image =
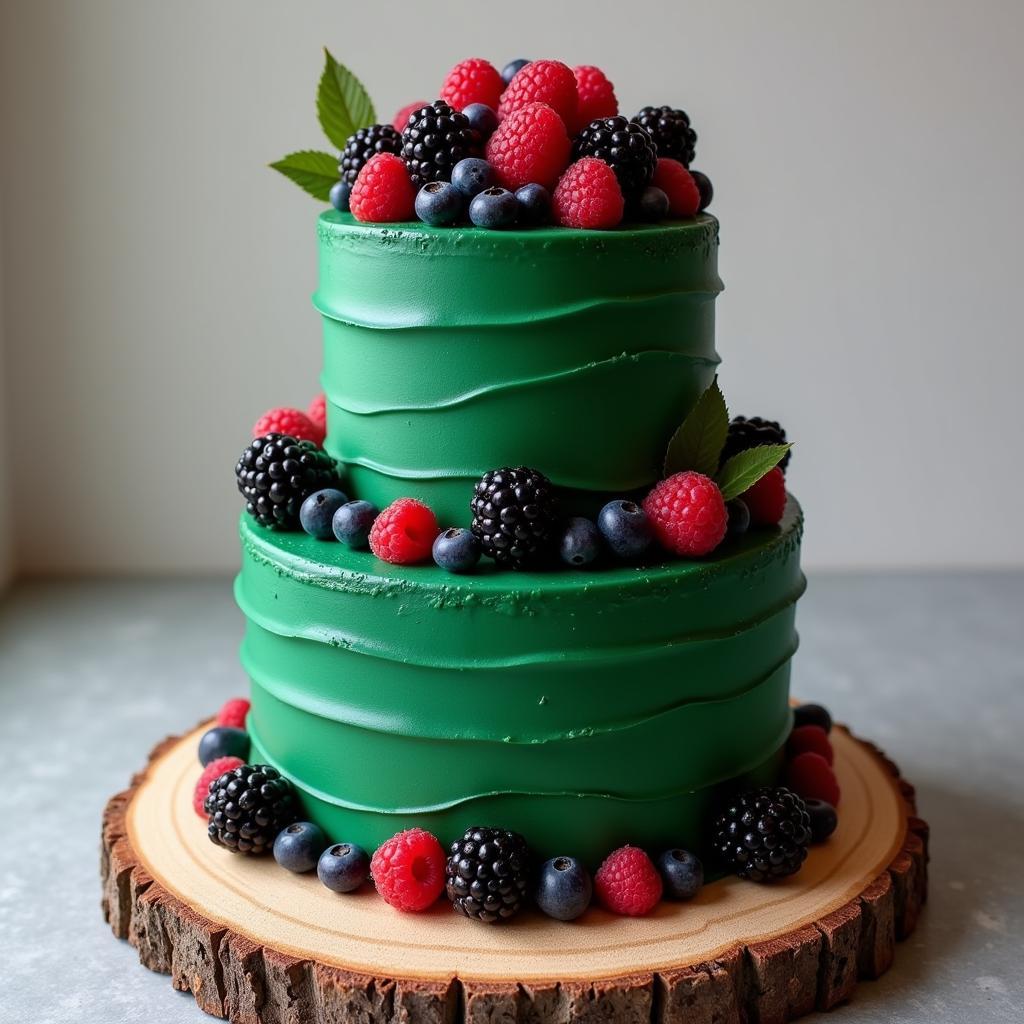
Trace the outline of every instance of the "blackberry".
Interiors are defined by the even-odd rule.
[[[514,916],[522,908],[528,890],[529,850],[522,836],[512,831],[483,827],[472,827],[466,831],[461,839],[452,843],[446,865],[446,893],[455,910],[464,915],[488,923],[504,921]]]
[[[246,510],[262,526],[280,529],[297,529],[300,524],[299,516],[302,504],[309,495],[322,489],[337,486],[338,470],[334,460],[310,440],[299,441],[289,435],[270,433],[253,440],[242,453],[235,467],[238,489],[246,499]]]
[[[203,807],[209,817],[208,834],[212,842],[232,852],[253,855],[270,852],[280,831],[298,821],[298,807],[292,786],[276,769],[266,765],[242,765],[225,773],[212,783]]]
[[[650,134],[645,127],[629,121],[623,115],[594,119],[576,135],[573,150],[573,161],[586,157],[595,157],[609,164],[615,172],[626,200],[637,200],[652,180],[658,155]]]
[[[553,550],[559,533],[560,520],[551,482],[542,474],[526,467],[496,469],[488,472],[478,481],[470,506],[472,517],[471,529],[480,541],[483,553],[501,565],[518,569],[539,561]]]
[[[727,437],[721,456],[722,463],[738,453],[761,445],[786,443],[786,433],[779,422],[756,417],[745,418],[741,415],[733,418],[729,425]],[[790,460],[791,452],[787,452],[779,464],[784,473]]]
[[[432,181],[450,181],[453,168],[464,158],[481,156],[482,144],[480,133],[472,127],[464,114],[455,110],[441,99],[412,112],[402,134],[400,155],[405,162],[414,185],[418,187]]]
[[[739,795],[715,821],[712,842],[713,851],[740,877],[759,882],[785,877],[796,873],[803,864],[811,839],[811,819],[803,800],[786,788],[763,788]]]
[[[689,117],[684,111],[664,105],[659,107],[646,106],[632,118],[632,122],[644,127],[649,132],[659,157],[675,159],[688,168],[694,157],[697,134],[691,126]]]
[[[360,129],[348,138],[339,159],[339,169],[341,180],[347,183],[350,188],[354,185],[359,172],[368,160],[375,154],[385,152],[401,156],[402,136],[389,124],[375,124]]]

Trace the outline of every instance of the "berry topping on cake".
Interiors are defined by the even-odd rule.
[[[434,181],[422,186],[416,196],[414,208],[417,217],[425,223],[435,226],[441,226],[454,223],[463,216],[467,198],[450,182],[442,181]]]
[[[652,181],[658,154],[646,129],[622,116],[613,116],[592,120],[577,134],[573,147],[573,158],[595,157],[607,163],[615,172],[624,196],[630,200],[637,199]]]
[[[645,499],[643,508],[651,522],[656,538],[666,550],[685,557],[698,557],[708,554],[720,544],[726,533],[727,515],[724,498],[716,483],[705,475],[691,471],[682,471],[660,482]]]
[[[667,158],[658,158],[652,184],[664,192],[668,198],[669,214],[674,217],[693,217],[700,209],[700,193],[693,176],[679,161]]]
[[[592,521],[583,517],[571,517],[566,525],[561,537],[559,548],[560,557],[564,563],[576,568],[581,568],[591,564],[598,558],[602,548],[602,537],[597,525]]]
[[[616,499],[606,504],[598,515],[597,526],[608,548],[617,558],[625,560],[635,560],[648,551],[654,540],[653,526],[643,509],[636,503],[630,500]]]
[[[328,197],[331,204],[334,208],[340,212],[347,212],[351,209],[349,204],[351,189],[351,185],[345,181],[340,180],[331,186]]]
[[[650,222],[658,222],[665,219],[669,216],[670,205],[667,194],[661,189],[652,185],[645,188],[635,206],[635,213],[639,220]]]
[[[784,513],[787,499],[784,474],[781,468],[776,465],[740,496],[750,511],[751,522],[757,525],[777,525],[781,520]]]
[[[325,887],[335,892],[344,893],[352,892],[362,886],[369,876],[370,868],[370,858],[363,848],[355,844],[343,843],[327,847],[320,856],[317,866],[318,878]]]
[[[412,498],[399,498],[378,515],[373,524],[368,537],[370,548],[374,555],[386,562],[402,565],[415,564],[426,560],[430,557],[434,541],[440,531],[434,512],[420,501]]]
[[[292,785],[272,766],[242,764],[224,773],[211,784],[204,806],[209,819],[208,834],[212,842],[236,853],[258,855],[269,851],[280,831],[297,820],[298,810]]]
[[[786,433],[779,422],[758,417],[749,417],[737,416],[730,421],[726,440],[720,459],[722,463],[740,452],[764,445],[785,444],[787,439]],[[792,453],[787,451],[778,464],[783,471],[788,467]]]
[[[470,507],[473,516],[471,529],[480,541],[483,553],[501,565],[519,569],[538,563],[551,554],[558,535],[559,518],[558,507],[551,483],[542,473],[526,467],[496,469],[488,472],[477,482]]]
[[[577,115],[574,124],[579,127],[585,126],[593,120],[617,115],[619,111],[617,100],[612,83],[600,69],[591,65],[583,65],[572,69],[577,85]]]
[[[484,190],[497,184],[497,177],[495,169],[486,159],[471,157],[458,162],[453,169],[451,183],[466,200],[471,199]]]
[[[491,63],[481,58],[470,58],[455,65],[445,78],[439,97],[456,110],[461,111],[470,104],[483,104],[493,109],[497,108],[506,84],[501,75]]]
[[[333,539],[332,523],[335,512],[348,501],[347,495],[335,488],[325,488],[308,496],[300,507],[300,525],[305,532],[316,539],[325,540]]]
[[[370,530],[380,511],[375,506],[364,500],[357,500],[346,503],[337,509],[332,520],[332,528],[335,539],[353,549],[364,549],[368,547]]]
[[[508,114],[491,137],[486,148],[488,162],[493,166],[500,182],[510,189],[517,189],[530,183],[537,183],[548,188],[554,187],[568,163],[571,145],[563,119],[549,106],[542,103],[533,103],[516,109]]]
[[[449,528],[438,535],[433,544],[432,553],[434,561],[438,566],[452,573],[465,573],[471,571],[479,562],[481,555],[481,545],[476,536],[469,530],[462,528]]]
[[[787,764],[785,774],[787,786],[803,798],[823,800],[835,807],[840,803],[840,788],[834,772],[827,759],[818,753],[808,751],[795,755]]]
[[[542,185],[535,183],[529,183],[516,190],[515,194],[519,205],[519,221],[522,226],[535,226],[550,223],[552,200],[550,191]]]
[[[464,915],[488,923],[496,923],[510,919],[522,908],[528,889],[529,850],[523,836],[511,831],[485,827],[472,827],[466,831],[461,839],[452,843],[446,865],[446,893],[455,910]]]
[[[299,874],[309,872],[316,868],[320,855],[327,843],[326,835],[319,826],[310,822],[295,822],[280,831],[274,841],[272,850],[274,858],[278,865],[287,870]]]
[[[257,420],[252,431],[252,437],[257,438],[270,434],[282,434],[290,436],[300,441],[309,441],[318,446],[322,445],[325,434],[324,430],[311,419],[308,414],[298,409],[286,407],[278,407],[268,411]]]
[[[523,59],[519,58],[511,61],[504,66],[501,72],[502,78],[506,85],[511,82],[512,78],[524,67],[531,62],[527,59]]]
[[[402,134],[402,156],[415,186],[420,187],[430,181],[450,180],[453,167],[464,158],[480,155],[482,144],[479,134],[470,125],[468,118],[440,99],[412,113]]]
[[[662,879],[646,852],[638,847],[627,845],[609,854],[599,868],[594,878],[594,886],[597,897],[606,908],[614,913],[627,916],[643,916],[652,910],[660,901],[663,891]]]
[[[744,502],[738,498],[726,503],[727,517],[728,515],[727,531],[729,535],[738,536],[747,532],[750,526],[751,519],[749,510]]]
[[[463,111],[472,129],[478,133],[482,142],[486,142],[497,128],[499,123],[496,111],[487,105],[479,103],[474,103],[466,107]]]
[[[306,411],[306,414],[312,423],[325,435],[326,433],[326,395],[322,392],[312,399]]]
[[[198,756],[200,763],[205,766],[220,758],[231,756],[244,759],[248,757],[250,744],[249,736],[244,729],[228,726],[217,725],[205,732],[199,741]]]
[[[791,758],[808,751],[821,755],[831,766],[834,761],[834,752],[827,733],[818,725],[809,724],[794,728],[791,733],[787,745],[787,755]]]
[[[832,725],[832,715],[823,705],[812,703],[805,703],[794,708],[794,729],[806,725],[817,725],[827,733],[831,733]]]
[[[712,843],[713,849],[727,867],[740,877],[761,883],[797,873],[805,860],[811,837],[810,818],[803,800],[786,788],[763,788],[742,794],[733,800],[715,822]]]
[[[217,715],[216,720],[216,725],[241,729],[245,729],[246,718],[250,709],[250,701],[244,698],[231,698],[223,704]]]
[[[591,903],[593,892],[593,882],[585,866],[574,857],[560,856],[547,861],[541,868],[534,896],[538,908],[549,917],[562,921],[575,920],[587,910]]]
[[[676,848],[665,851],[657,860],[657,867],[664,883],[665,898],[677,901],[686,901],[693,898],[704,884],[704,874],[702,862],[693,854],[685,850]]]
[[[624,211],[624,198],[617,178],[611,167],[602,160],[589,157],[580,160],[569,167],[559,180],[553,196],[553,213],[558,224],[568,227],[598,229],[611,229],[621,222]]]
[[[703,211],[711,204],[714,194],[712,183],[709,177],[701,171],[690,169],[690,172],[699,190],[700,198],[699,211]]]
[[[412,828],[397,834],[377,849],[371,860],[370,873],[377,891],[389,905],[403,912],[418,912],[426,909],[436,902],[444,889],[446,858],[444,850],[437,838],[421,828]]]
[[[429,101],[425,100],[418,100],[407,104],[399,109],[394,116],[392,120],[392,126],[397,132],[402,133],[406,127],[410,116],[415,112],[429,105]]]
[[[354,217],[361,222],[382,223],[398,222],[412,219],[414,210],[415,190],[405,164],[401,158],[391,153],[380,153],[371,157],[359,172],[350,197],[350,208]]]
[[[577,82],[572,70],[562,62],[554,60],[537,60],[529,63],[519,70],[509,83],[501,99],[498,111],[501,120],[516,110],[536,102],[543,103],[554,109],[566,124],[574,124],[577,116]]]
[[[208,818],[205,806],[206,799],[209,794],[210,785],[223,774],[244,764],[243,759],[235,756],[224,756],[211,761],[206,765],[195,786],[193,797],[193,807],[197,814],[205,820]]]
[[[349,137],[339,159],[339,170],[341,174],[341,180],[351,187],[355,184],[359,173],[371,157],[379,153],[387,153],[399,155],[401,150],[401,135],[391,124],[375,124],[358,130]]]
[[[805,800],[810,819],[811,843],[816,844],[826,841],[834,832],[838,825],[838,817],[835,807],[823,800],[811,798]]]
[[[646,106],[632,120],[647,130],[657,150],[658,155],[676,160],[688,167],[694,157],[697,135],[690,125],[690,119],[684,111],[666,106],[658,107]]]
[[[499,229],[512,227],[517,221],[519,209],[518,202],[512,192],[500,186],[494,186],[484,190],[474,197],[469,206],[469,219],[475,226],[490,229]]]

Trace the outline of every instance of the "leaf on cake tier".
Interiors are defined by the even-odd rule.
[[[304,150],[289,154],[269,166],[283,174],[317,199],[324,201],[329,201],[330,188],[339,180],[338,161],[337,156],[318,151]]]
[[[729,422],[728,410],[716,377],[711,385],[701,394],[693,408],[672,438],[667,449],[664,466],[664,476],[668,477],[678,472],[689,470],[712,476],[717,472],[721,453],[727,437]]]
[[[740,452],[726,461],[715,478],[725,500],[729,501],[741,495],[779,463],[793,445],[787,444],[762,445]]]
[[[359,79],[325,49],[325,64],[318,88],[317,99],[317,111],[319,120],[325,134],[339,151],[344,148],[349,137],[359,129],[375,123],[376,115],[373,103]]]

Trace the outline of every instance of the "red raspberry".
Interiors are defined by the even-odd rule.
[[[473,103],[483,103],[496,111],[505,85],[500,72],[489,62],[480,58],[471,58],[456,64],[446,76],[439,96],[454,109],[461,111],[467,106]]]
[[[410,115],[417,110],[428,105],[428,101],[422,100],[420,101],[415,101],[404,106],[397,111],[391,123],[395,130],[400,133],[403,132],[408,122]]]
[[[805,752],[812,752],[818,754],[826,760],[830,766],[834,763],[834,752],[828,736],[824,729],[816,725],[806,725],[792,729],[787,746],[787,754],[791,759]]]
[[[784,474],[781,468],[776,466],[740,496],[749,509],[752,523],[756,525],[777,525],[781,520],[785,510],[787,499]]]
[[[306,413],[310,420],[317,428],[326,433],[326,396],[322,392],[311,401]]]
[[[565,126],[557,113],[550,107],[541,103],[532,103],[509,114],[499,125],[487,143],[486,158],[495,169],[500,183],[512,191],[532,182],[538,183],[549,189],[553,189],[569,160],[571,145]]]
[[[245,729],[245,721],[250,708],[250,702],[243,698],[234,698],[229,700],[223,705],[218,713],[216,720],[216,725]]]
[[[413,217],[415,192],[404,163],[397,155],[390,153],[377,153],[368,160],[359,173],[350,196],[350,209],[354,217],[361,222],[385,223],[409,220]]]
[[[445,886],[446,855],[438,839],[423,829],[411,828],[396,835],[377,849],[371,860],[370,873],[377,891],[388,904],[403,912],[417,912],[427,909],[437,900]]]
[[[609,910],[615,913],[628,916],[643,916],[653,909],[661,899],[663,888],[661,877],[647,854],[640,848],[626,845],[611,853],[600,866],[594,878],[594,888],[600,902]]]
[[[669,212],[672,217],[691,217],[696,215],[700,206],[700,192],[695,180],[687,168],[679,161],[667,158],[658,158],[652,184],[666,193],[669,199]]]
[[[804,799],[820,799],[836,807],[840,799],[840,789],[834,771],[826,759],[817,753],[809,751],[798,754],[786,766],[786,785]]]
[[[278,407],[268,411],[258,419],[253,428],[253,438],[261,437],[271,433],[287,434],[299,440],[309,440],[318,445],[322,445],[325,434],[323,430],[313,423],[306,413],[298,409],[287,407]]]
[[[621,220],[624,212],[624,200],[616,175],[609,165],[596,158],[586,157],[569,166],[559,180],[553,196],[553,210],[556,221],[563,226],[579,228],[604,229],[615,227]]]
[[[578,131],[595,119],[611,116],[618,114],[618,102],[612,84],[601,70],[595,66],[585,65],[576,67],[573,71],[577,86],[577,114],[573,129]]]
[[[207,820],[208,816],[204,808],[204,803],[209,791],[210,784],[224,773],[240,766],[245,763],[240,758],[232,756],[225,756],[211,761],[204,769],[196,784],[193,796],[193,808],[200,817]]]
[[[651,523],[658,540],[665,549],[676,554],[691,557],[706,555],[717,547],[725,536],[728,518],[724,500],[718,486],[708,476],[692,471],[684,471],[673,475],[657,484],[644,501],[643,508]]]
[[[562,62],[551,60],[535,60],[523,67],[512,79],[501,98],[498,113],[502,119],[515,110],[535,102],[545,103],[556,111],[567,126],[575,124],[577,113],[577,84],[572,70]]]
[[[413,498],[399,498],[378,515],[373,524],[369,536],[369,544],[372,551],[381,560],[394,564],[414,564],[430,558],[433,543],[440,531],[435,514],[426,505]]]

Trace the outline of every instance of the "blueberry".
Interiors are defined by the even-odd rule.
[[[501,187],[490,187],[479,193],[472,201],[469,208],[470,219],[474,225],[484,228],[497,229],[511,226],[517,220],[519,205],[513,193]]]
[[[667,194],[661,189],[655,186],[648,186],[641,195],[637,205],[637,211],[641,220],[655,222],[667,219],[669,212],[669,200]]]
[[[597,525],[608,546],[615,555],[622,559],[635,559],[642,555],[651,546],[653,539],[653,530],[643,510],[634,502],[627,500],[613,500],[604,506],[598,516]]]
[[[682,849],[671,849],[663,853],[657,860],[657,867],[663,879],[666,898],[682,901],[692,899],[703,885],[704,875],[702,863],[696,856]]]
[[[529,183],[516,191],[515,195],[520,205],[519,218],[521,223],[533,226],[541,225],[549,223],[551,218],[551,195],[547,188],[539,184]]]
[[[459,528],[449,528],[438,535],[434,542],[432,552],[435,563],[442,568],[454,573],[463,573],[474,569],[481,556],[481,547],[478,538],[467,529]]]
[[[501,73],[503,79],[506,85],[510,82],[517,72],[527,65],[530,61],[526,59],[517,59],[506,64]]]
[[[805,799],[806,808],[810,816],[811,843],[821,843],[828,839],[835,830],[838,824],[838,818],[836,810],[831,804],[819,799]]]
[[[278,834],[273,845],[273,855],[279,866],[296,873],[303,873],[311,871],[316,867],[321,854],[327,844],[326,836],[320,827],[311,822],[298,822],[287,827]]]
[[[369,532],[378,513],[378,509],[368,501],[356,500],[342,505],[335,511],[332,521],[332,529],[337,540],[354,549],[365,549],[368,545]]]
[[[703,173],[699,171],[690,169],[690,173],[697,185],[700,196],[699,211],[703,211],[709,206],[712,201],[714,192],[712,184],[709,178]]]
[[[493,167],[485,160],[478,158],[470,157],[459,161],[452,170],[451,182],[465,198],[471,199],[486,189],[490,189],[496,183],[496,173]]]
[[[596,525],[590,520],[583,517],[571,517],[564,531],[560,543],[560,554],[562,561],[571,566],[582,567],[591,564],[598,557],[601,547],[601,535]]]
[[[322,884],[332,891],[342,893],[352,892],[363,884],[369,875],[370,861],[366,851],[354,844],[344,843],[334,845],[324,850],[317,865],[317,874]]]
[[[345,181],[340,180],[331,187],[329,194],[329,199],[333,207],[340,212],[347,212],[350,208],[349,201],[351,190],[351,186]]]
[[[821,705],[809,703],[800,705],[794,709],[794,728],[806,725],[816,725],[824,729],[827,733],[831,731],[832,725],[832,719],[828,710]]]
[[[338,489],[328,488],[311,493],[301,504],[299,518],[303,530],[312,537],[322,540],[332,539],[332,520],[338,508],[348,502],[347,496]]]
[[[741,535],[749,530],[750,522],[750,513],[747,504],[738,498],[726,503],[727,519],[727,527],[729,535]]]
[[[473,103],[466,106],[462,112],[470,122],[470,127],[478,131],[482,139],[486,140],[491,136],[498,126],[498,120],[497,115],[491,107],[482,103]]]
[[[415,211],[420,220],[435,227],[450,224],[462,217],[464,206],[464,196],[448,181],[432,181],[424,185],[417,194],[415,201]]]
[[[244,761],[248,759],[250,743],[248,733],[241,729],[224,726],[217,726],[207,731],[202,737],[199,742],[198,752],[200,763],[204,766],[219,758],[227,756],[239,757]]]
[[[575,858],[562,856],[547,861],[541,868],[534,900],[540,910],[548,916],[561,921],[574,920],[583,914],[591,903],[593,889],[591,878],[586,868]]]

